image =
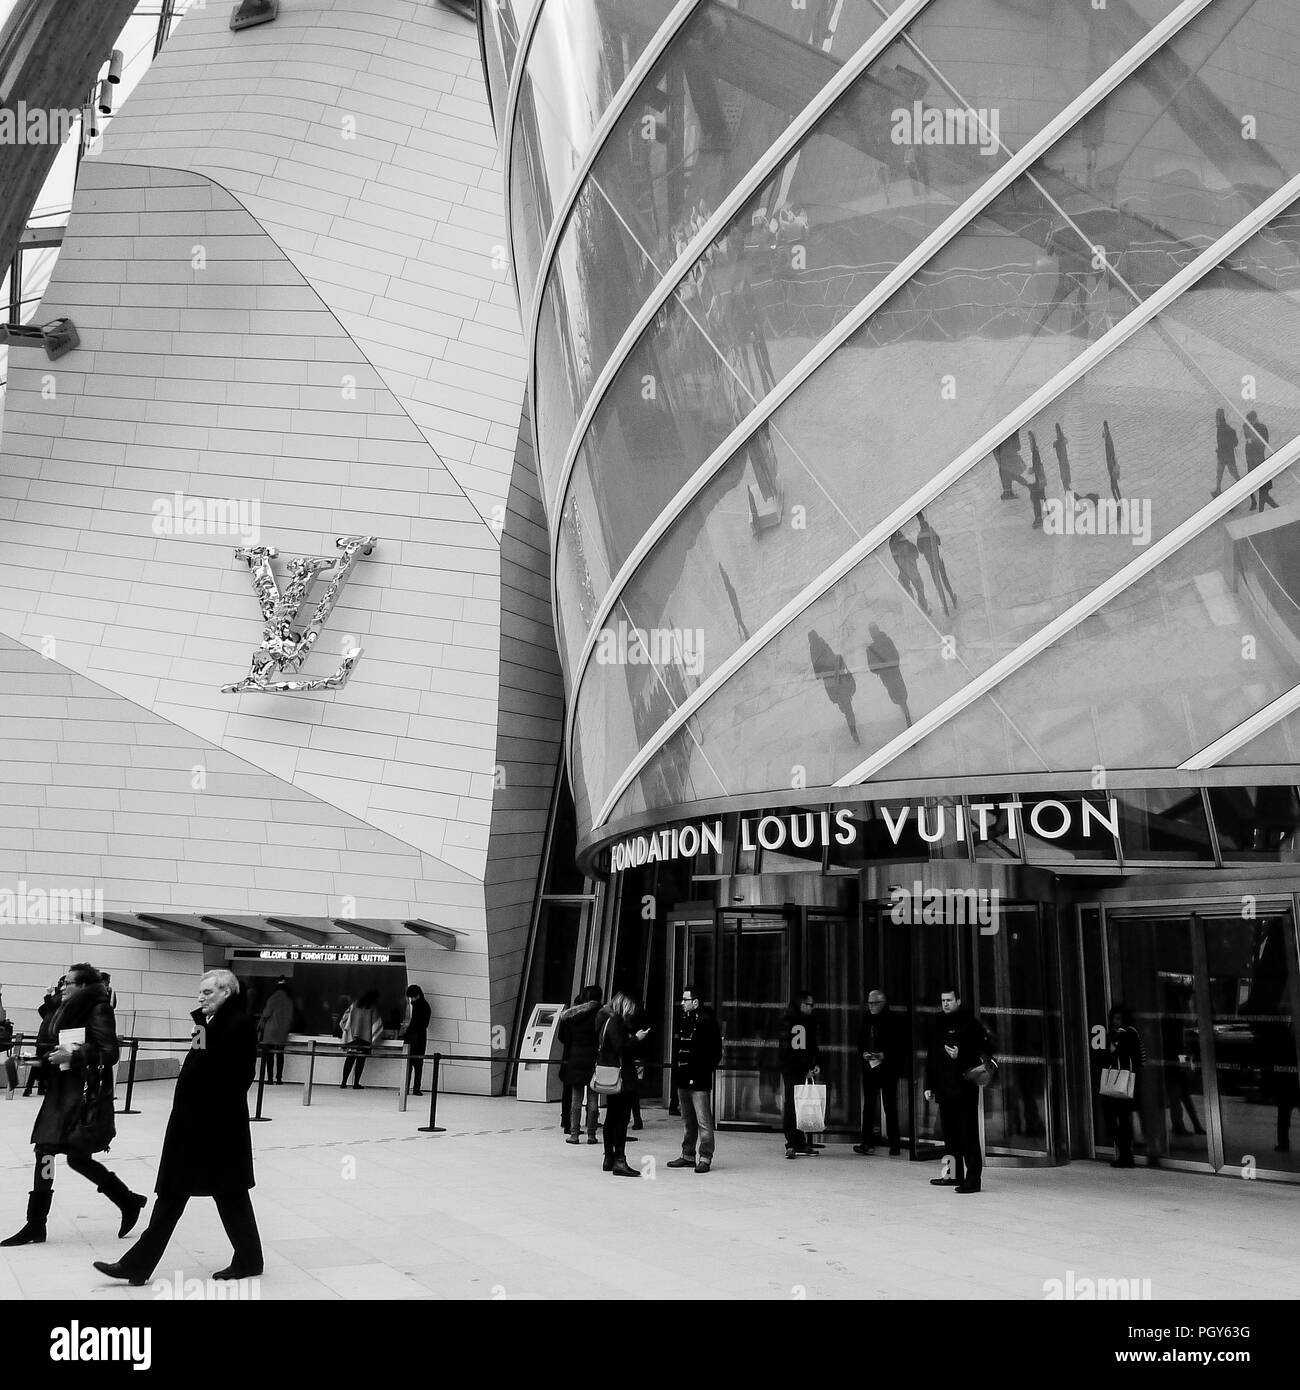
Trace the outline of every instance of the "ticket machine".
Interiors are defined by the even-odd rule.
[[[566,1005],[540,1003],[533,1008],[519,1048],[521,1060],[517,1075],[517,1099],[521,1101],[557,1102],[561,1099],[563,1087],[559,1077],[559,1066],[547,1063],[558,1063],[563,1051],[557,1037],[560,1016]]]

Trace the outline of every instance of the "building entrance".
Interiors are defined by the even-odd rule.
[[[1300,1101],[1297,1067],[1297,945],[1293,902],[1262,897],[1249,903],[1245,917],[1242,907],[1118,909],[1083,913],[1090,1035],[1095,1059],[1104,1045],[1104,1021],[1111,1006],[1124,1003],[1132,1013],[1144,1047],[1136,1152],[1165,1163],[1214,1171],[1299,1173],[1300,1153],[1291,1150],[1291,1120]],[[1112,1145],[1099,1104],[1094,1104],[1094,1133],[1098,1150]]]

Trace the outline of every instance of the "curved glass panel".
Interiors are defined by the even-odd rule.
[[[507,64],[512,62],[517,43],[512,32],[508,37],[500,14],[501,6],[492,0],[487,0],[482,12],[484,35],[483,49],[486,65],[486,74],[492,109],[497,127],[498,139],[504,133],[502,127],[508,93],[508,81]]]
[[[1094,113],[1115,135],[1099,144],[1078,129],[1003,194],[804,383],[671,527],[626,589],[607,626],[699,632],[697,685],[770,616],[973,441],[1300,168],[1300,148],[1248,151],[1241,168],[1224,167],[1225,185],[1193,198],[1183,186],[1170,195],[1159,175],[1174,135],[1141,104],[1151,78],[1144,67]],[[1093,401],[1135,379],[1176,392],[1187,410],[1206,380],[1231,381],[1247,370],[1215,336],[1227,321],[1250,342],[1263,289],[1277,291],[1270,313],[1289,321],[1294,260],[1286,219],[1250,244],[1063,398],[982,466],[1004,506],[1019,494],[1029,516],[1033,476],[1044,474],[1038,512],[1057,488],[1110,497],[1105,441]],[[945,613],[964,579],[953,566],[952,541],[919,541],[911,532],[894,545],[912,587]],[[627,688],[629,699],[660,672],[633,665],[612,673],[589,664],[576,697],[578,735],[607,722],[605,683]],[[955,485],[928,518],[941,538],[969,529],[968,508],[983,507],[979,469]],[[1115,417],[1120,455],[1162,448],[1162,429]],[[1089,168],[1110,169],[1122,159],[1125,172],[1113,176],[1116,212],[1098,229],[1097,197],[1087,185]],[[601,744],[614,776],[653,733],[643,728],[633,745]],[[1157,537],[1190,515],[1191,497],[1156,512]],[[1093,588],[1105,575],[1081,572],[1048,578],[1046,594],[1066,580]],[[1239,391],[1223,402],[1241,432],[1245,410]],[[1101,272],[1090,271],[1093,243],[1107,247]],[[586,528],[586,553],[593,578],[594,534]],[[562,590],[566,641],[576,637]],[[1135,143],[1129,117],[1147,133]],[[1012,647],[1028,633],[1007,633]]]
[[[1003,145],[1017,149],[1096,77],[1097,67],[1082,60],[1053,71],[1050,100],[1042,96],[1041,56],[1032,43],[999,66],[957,41],[941,2],[921,16],[907,33],[948,84],[932,76],[925,100],[899,107],[900,72],[930,72],[906,41],[895,43],[815,129],[780,177],[811,221],[777,244],[755,222],[765,190],[732,223],[698,285],[684,285],[642,337],[603,399],[576,462],[563,515],[584,531],[584,557],[599,598],[602,575],[615,573],[663,507],[760,398],[1010,156],[981,137],[996,126]],[[942,282],[925,273],[912,282],[916,305],[894,303],[838,354],[745,450],[732,471],[751,466],[753,500],[742,491],[735,504],[764,526],[776,515],[784,477],[794,476],[816,496],[799,499],[810,509],[822,501],[823,454],[842,477],[854,436],[846,433],[838,410],[847,377],[851,399],[866,395],[854,380],[856,353],[895,321],[928,315],[932,339],[1035,337],[1030,312],[1047,310],[1055,296],[1094,296],[1098,323],[1106,307],[1102,277],[1089,274],[1092,234],[1135,247],[1151,239],[1150,221],[1127,219],[1099,225],[1106,204],[1132,198],[1149,207],[1163,190],[1151,165],[1164,161],[1168,136],[1153,75],[1145,67],[1037,165],[1037,177],[1020,179],[947,254]],[[885,435],[857,435],[868,449],[899,427],[892,387],[877,401]],[[564,554],[556,557],[559,607],[581,597]],[[959,109],[939,105],[949,87],[986,120],[958,127]],[[927,132],[954,137],[948,144],[896,144],[893,137]],[[1212,225],[1224,227],[1248,208],[1244,199],[1229,199]],[[1182,217],[1173,234],[1201,230],[1194,214]],[[1043,364],[1036,351],[1020,365],[1026,379]],[[570,641],[585,639],[578,622],[567,623]],[[1114,190],[1100,190],[1099,168],[1115,181]],[[966,304],[976,277],[979,297]]]
[[[1287,370],[1287,345],[1300,330],[1300,217],[1292,209],[1029,422],[1016,443],[959,478],[889,543],[872,553],[747,663],[692,718],[696,743],[746,791],[789,786],[792,762],[802,767],[809,787],[833,781],[1013,649],[1205,505],[1214,489],[1300,433],[1300,390]],[[1175,766],[1300,679],[1299,572],[1294,567],[1300,533],[1288,539],[1287,503],[1300,500],[1292,468],[1268,487],[1262,514],[1246,501],[1001,684],[886,766],[889,778]],[[801,711],[766,762],[758,754],[774,740],[767,710],[780,704]],[[723,726],[743,727],[749,752],[714,746]],[[1065,449],[1050,448],[1059,424]],[[712,627],[728,640],[727,622]]]
[[[793,5],[787,0],[705,0],[654,67],[612,131],[587,179],[560,240],[546,287],[537,344],[537,392],[534,413],[546,497],[553,496],[556,474],[590,389],[634,315],[700,226],[838,69],[882,23],[892,5]],[[780,209],[792,214],[789,184],[775,178],[768,194],[771,218],[781,226]]]

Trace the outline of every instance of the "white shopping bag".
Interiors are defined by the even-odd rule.
[[[825,1085],[807,1083],[795,1086],[794,1095],[796,1128],[805,1133],[815,1134],[825,1132],[826,1097],[827,1089]]]

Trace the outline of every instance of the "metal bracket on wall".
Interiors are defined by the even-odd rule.
[[[42,326],[13,323],[0,324],[0,346],[43,346],[49,360],[57,360],[81,345],[79,336],[70,318],[62,317]]]

